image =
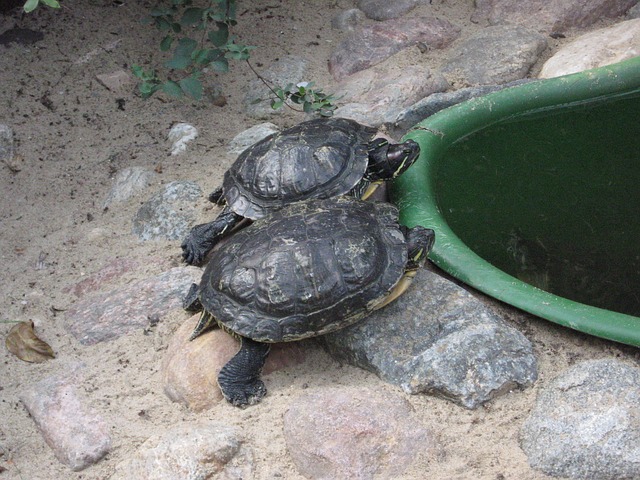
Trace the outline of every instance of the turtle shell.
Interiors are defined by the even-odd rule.
[[[270,210],[274,210],[292,202],[313,198],[327,198],[347,193],[362,179],[368,165],[368,144],[375,134],[376,129],[362,125],[352,120],[337,118],[320,118],[305,122],[267,137],[253,145],[243,152],[224,175],[223,190],[226,202],[235,213],[251,219],[261,218]]]
[[[200,299],[205,309],[214,316],[220,325],[231,332],[263,342],[291,341],[324,334],[351,324],[367,315],[392,289],[403,275],[407,257],[407,245],[397,223],[398,211],[391,204],[366,202],[347,196],[321,200],[317,199],[292,204],[256,222],[235,234],[213,254],[204,272],[200,286]]]

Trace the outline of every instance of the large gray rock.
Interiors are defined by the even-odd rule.
[[[385,63],[349,76],[336,87],[336,94],[341,100],[341,105],[335,112],[336,116],[348,118],[370,125],[380,125],[384,123],[392,123],[403,109],[425,97],[435,92],[442,92],[448,88],[448,82],[440,73],[434,72],[425,65],[417,65],[409,66],[399,69]]]
[[[195,219],[195,202],[202,197],[202,189],[193,181],[175,181],[168,184],[160,191],[155,194],[140,207],[133,220],[133,234],[142,240],[180,240],[188,234]]]
[[[109,434],[109,427],[101,416],[87,405],[84,400],[78,393],[82,366],[78,364],[68,366],[65,372],[44,379],[28,387],[20,396],[20,400],[24,404],[45,440],[59,461],[75,471],[83,470],[103,458],[111,449],[111,438]]]
[[[338,359],[374,372],[386,381],[400,386],[409,394],[425,393],[443,396],[467,408],[474,408],[508,390],[532,384],[537,377],[537,364],[531,344],[521,333],[509,325],[464,289],[432,272],[422,268],[409,291],[394,303],[374,313],[366,319],[346,329],[321,337],[332,355]]]
[[[491,24],[508,23],[524,25],[536,30],[545,32],[562,31],[568,28],[577,27],[586,27],[605,17],[614,18],[623,14],[631,7],[636,4],[637,0],[530,0],[526,1],[516,0],[475,0],[476,10],[472,17],[473,22],[487,21]]]
[[[198,267],[175,267],[161,274],[107,292],[87,296],[73,305],[65,312],[67,321],[66,328],[81,344],[90,345],[114,339],[131,332],[140,330],[148,326],[151,318],[161,318],[171,309],[181,308],[183,299],[192,283],[200,281],[202,272]]]
[[[454,50],[442,68],[442,72],[450,82],[457,82],[463,85],[487,85],[504,83],[524,78],[540,55],[547,47],[547,42],[545,37],[533,31],[520,26],[501,25],[486,28],[471,37]]]
[[[392,1],[386,0],[359,0],[357,4],[358,8],[365,13],[366,17],[379,21],[386,20],[399,17],[412,10],[418,5],[419,0],[396,0]]]
[[[246,445],[237,428],[224,425],[202,422],[193,424],[183,424],[172,427],[162,434],[151,437],[141,445],[132,458],[118,465],[112,480],[195,480],[214,479],[237,480],[254,478],[253,450]]]
[[[433,435],[423,427],[409,403],[402,396],[361,388],[346,387],[322,389],[302,395],[294,400],[284,416],[284,435],[289,453],[300,473],[310,479],[350,479],[397,478],[412,462],[416,456],[427,452],[434,446]]]
[[[382,62],[394,54],[404,49],[421,42],[432,48],[444,48],[459,36],[460,29],[445,20],[438,19],[434,17],[410,17],[412,18],[393,19],[371,25],[364,25],[355,31],[338,44],[329,59],[329,69],[336,80],[341,80],[347,76]]]
[[[635,19],[622,22],[613,26],[593,31],[583,35],[563,47],[545,63],[538,77],[542,78],[551,78],[612,64],[635,57],[640,55],[640,19]]]
[[[608,480],[640,478],[640,368],[614,359],[601,359],[583,362],[572,367],[553,380],[539,393],[535,406],[521,429],[521,445],[527,456],[531,466],[549,475],[580,479]]]

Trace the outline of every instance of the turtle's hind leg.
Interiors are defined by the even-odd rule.
[[[218,217],[213,222],[197,225],[192,228],[189,234],[181,244],[183,258],[186,263],[192,265],[196,265],[201,264],[207,254],[215,245],[219,240],[229,233],[244,217],[233,212],[229,208],[225,207]]]
[[[225,399],[235,406],[242,407],[258,403],[267,393],[266,387],[260,379],[260,375],[270,349],[270,344],[258,342],[240,336],[241,347],[237,354],[222,368],[218,376],[218,383]]]

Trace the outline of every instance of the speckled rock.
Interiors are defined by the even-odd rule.
[[[367,17],[379,21],[381,21],[400,17],[414,9],[418,4],[420,0],[396,0],[392,1],[386,0],[358,0],[357,7],[364,12]]]
[[[280,130],[274,123],[266,122],[251,127],[235,136],[229,143],[227,150],[230,155],[237,156],[239,155],[250,146],[272,134],[276,133]]]
[[[150,318],[162,318],[170,309],[181,308],[183,299],[193,282],[199,281],[203,272],[198,267],[175,267],[161,274],[106,292],[84,297],[69,308],[66,312],[66,328],[82,344],[89,345],[117,338],[128,333],[140,330],[149,325]]]
[[[491,24],[508,23],[525,25],[538,31],[551,32],[560,32],[565,29],[575,27],[586,27],[594,23],[603,17],[614,18],[625,13],[629,8],[636,4],[637,0],[531,0],[527,1],[515,0],[475,0],[476,10],[471,19],[476,22],[487,21]]]
[[[373,372],[388,382],[401,386],[408,394],[427,393],[445,397],[467,408],[476,408],[485,402],[511,389],[531,385],[537,377],[537,364],[531,343],[520,333],[464,289],[426,269],[421,269],[410,288],[402,297],[353,326],[320,338],[334,357]]]
[[[578,479],[611,480],[640,478],[640,368],[611,358],[583,362],[575,365],[550,382],[539,394],[534,407],[521,429],[521,445],[527,456],[531,466],[542,471],[548,475]]]
[[[640,19],[635,19],[622,22],[612,26],[590,32],[579,37],[563,47],[545,62],[539,76],[541,78],[551,78],[612,64],[635,57],[640,55]]]
[[[433,48],[443,48],[447,46],[459,35],[460,29],[445,20],[429,17],[410,17],[412,18],[393,19],[371,25],[363,25],[338,44],[329,59],[329,70],[336,80],[341,80],[347,76],[380,63],[397,52],[421,42]]]
[[[181,239],[189,233],[191,227],[195,220],[195,202],[202,197],[202,189],[193,181],[175,181],[168,184],[160,191],[155,194],[140,207],[133,220],[133,234],[142,240],[176,240]]]
[[[442,72],[449,81],[464,85],[484,85],[505,83],[524,78],[540,55],[547,48],[547,41],[544,36],[521,26],[501,25],[486,28],[480,31],[458,46],[450,55],[442,68]]]
[[[400,476],[418,455],[428,455],[435,444],[433,436],[420,422],[409,403],[402,396],[364,388],[343,387],[317,390],[302,395],[293,401],[284,416],[284,435],[289,453],[300,473],[310,479],[392,479]]]
[[[165,394],[173,401],[183,404],[193,411],[202,411],[213,407],[223,398],[217,383],[217,377],[220,370],[239,349],[239,341],[221,330],[213,330],[202,335],[192,341],[188,340],[201,315],[197,314],[182,324],[172,337],[162,362],[161,373]],[[304,361],[304,342],[273,345],[263,371],[263,375]]]
[[[139,167],[131,167],[120,170],[114,179],[113,184],[103,204],[103,209],[108,208],[115,204],[121,203],[131,198],[143,190],[150,186],[153,180],[156,176],[155,172]]]
[[[140,446],[131,459],[120,464],[111,480],[197,480],[214,479],[237,480],[254,478],[254,468],[253,451],[244,441],[238,429],[225,425],[201,422],[202,423],[182,424],[172,427],[162,434],[151,437]]]
[[[108,426],[100,415],[86,404],[78,393],[82,366],[78,364],[68,366],[64,373],[46,378],[28,387],[20,396],[20,400],[24,404],[46,442],[53,451],[57,459],[75,471],[80,471],[97,462],[109,452],[112,444]]]

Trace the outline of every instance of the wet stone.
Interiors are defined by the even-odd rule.
[[[521,429],[521,445],[532,467],[549,475],[577,479],[592,479],[607,480],[640,478],[640,367],[610,358],[582,362],[575,365],[550,382],[539,394],[534,407]]]
[[[115,204],[124,202],[131,198],[143,190],[150,186],[156,176],[155,172],[139,167],[130,167],[119,171],[114,179],[113,184],[103,204],[103,209],[106,209]]]
[[[48,377],[33,385],[20,395],[20,399],[35,422],[40,432],[58,460],[75,471],[80,471],[99,461],[111,450],[111,440],[108,426],[102,417],[95,411],[87,406],[85,402],[78,394],[81,382],[81,365],[76,364],[68,367],[68,371],[54,376]]]
[[[284,416],[284,435],[288,451],[299,472],[307,478],[320,479],[354,479],[395,478],[402,474],[418,456],[429,455],[435,444],[432,433],[424,427],[408,402],[400,395],[364,388],[343,387],[323,389],[304,394],[293,401]]]
[[[200,314],[196,314],[180,326],[171,339],[162,363],[161,374],[165,393],[172,401],[180,403],[197,412],[210,409],[223,399],[217,383],[217,377],[220,370],[239,350],[239,341],[227,333],[216,329],[201,335],[190,342],[189,338],[199,320]],[[277,344],[273,346],[263,369],[263,377],[275,371],[304,362],[304,342],[292,342],[294,343]]]
[[[148,326],[151,318],[162,318],[170,309],[182,308],[182,300],[187,293],[192,283],[198,281],[203,273],[198,267],[175,267],[161,274],[106,292],[84,297],[69,308],[66,312],[66,328],[82,345],[90,345],[114,339],[126,334],[143,329]]]
[[[175,181],[168,184],[160,191],[155,194],[140,207],[133,220],[133,234],[142,240],[180,240],[188,234],[195,219],[195,202],[202,197],[202,189],[193,181]]]
[[[467,408],[476,408],[491,399],[512,389],[530,385],[537,379],[537,364],[531,343],[520,333],[464,289],[429,270],[423,268],[418,273],[411,287],[402,297],[358,323],[341,331],[321,337],[333,357],[376,373],[384,380],[402,387],[405,392],[413,394],[425,393],[445,397]]]
[[[524,78],[547,46],[547,40],[543,35],[520,26],[501,25],[486,28],[471,37],[452,52],[442,68],[442,72],[450,82],[455,82],[465,85],[481,85],[500,84]]]
[[[161,435],[153,436],[143,443],[130,459],[118,465],[112,480],[175,480],[191,480],[214,479],[237,480],[254,478],[254,468],[253,451],[245,442],[237,428],[220,424],[200,422],[191,424],[183,424],[172,427]]]
[[[414,9],[418,4],[420,0],[397,0],[393,1],[383,0],[359,0],[357,4],[358,8],[369,18],[374,20],[381,21],[400,17]]]
[[[413,17],[411,18],[393,19],[371,25],[364,25],[357,29],[343,40],[332,53],[329,59],[329,70],[336,80],[341,80],[347,76],[382,62],[394,54],[404,49],[415,45],[420,42],[432,48],[444,48],[459,36],[460,29],[445,20],[429,17]]]

